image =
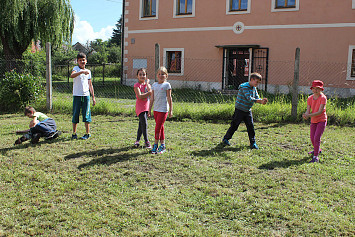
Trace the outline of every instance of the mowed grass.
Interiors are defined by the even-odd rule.
[[[255,124],[257,141],[261,150],[250,150],[245,125],[242,124],[231,140],[232,146],[223,148],[219,144],[228,127],[228,123],[210,123],[186,121],[167,121],[165,125],[167,152],[159,155],[153,155],[143,148],[133,149],[138,122],[134,117],[96,115],[92,124],[92,136],[88,141],[70,140],[71,122],[70,115],[53,114],[60,130],[66,132],[54,141],[42,141],[36,145],[27,144],[12,146],[17,136],[14,131],[26,129],[29,119],[19,114],[0,115],[0,236],[219,236],[351,236],[355,235],[354,218],[354,157],[355,127],[328,126],[322,138],[322,153],[318,164],[309,164],[310,156],[306,153],[311,150],[308,123],[296,124]],[[153,140],[155,122],[149,119],[149,136]],[[84,124],[79,123],[79,135],[84,134]]]

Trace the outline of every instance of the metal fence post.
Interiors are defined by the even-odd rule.
[[[51,58],[51,44],[52,43],[48,42],[46,44],[46,107],[48,111],[51,111],[52,109],[52,77]]]
[[[294,75],[293,85],[292,96],[292,103],[291,116],[294,118],[298,117],[297,116],[298,97],[298,93],[299,77],[299,73],[300,55],[300,48],[297,47],[296,49],[295,56]]]
[[[155,81],[157,81],[157,72],[160,66],[160,47],[158,43],[156,43],[155,46]]]

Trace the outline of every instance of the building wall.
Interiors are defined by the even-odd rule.
[[[160,47],[160,59],[163,66],[165,48],[182,48],[184,52],[184,74],[179,76],[170,75],[168,80],[179,81],[184,81],[186,85],[199,87],[197,82],[211,83],[206,88],[222,89],[223,55],[223,48],[217,48],[216,45],[258,45],[269,48],[269,64],[268,81],[270,85],[287,86],[292,82],[295,50],[298,46],[301,51],[301,86],[307,87],[313,79],[322,79],[329,88],[349,88],[348,92],[354,91],[355,83],[355,78],[347,78],[349,55],[349,47],[355,44],[355,16],[354,1],[350,0],[335,1],[331,0],[315,1],[299,0],[298,10],[274,12],[272,6],[273,0],[250,0],[249,13],[243,14],[227,14],[227,0],[211,0],[195,1],[194,17],[186,17],[178,18],[174,16],[174,0],[159,0],[157,19],[140,19],[140,0],[127,0],[125,12],[125,67],[127,75],[127,80],[135,78],[133,66],[133,59],[143,57],[148,58],[148,72],[153,79],[154,75],[154,60],[155,44],[158,43]],[[238,32],[234,27],[238,21],[242,27],[242,33]]]

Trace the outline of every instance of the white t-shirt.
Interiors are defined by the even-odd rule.
[[[91,71],[87,69],[82,69],[78,66],[73,67],[73,71],[78,72],[85,70],[89,71],[89,74],[81,74],[73,79],[73,96],[90,96],[89,85],[88,80],[91,80]]]
[[[171,86],[169,82],[165,82],[161,84],[157,83],[159,82],[154,82],[152,86],[152,90],[154,91],[154,111],[161,112],[167,112],[169,111],[169,107],[167,99],[167,90],[171,89]]]

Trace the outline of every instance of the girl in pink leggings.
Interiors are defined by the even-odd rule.
[[[172,107],[171,87],[170,83],[166,81],[168,77],[168,73],[166,67],[161,67],[158,69],[157,76],[158,82],[155,82],[152,86],[152,91],[151,98],[149,106],[148,116],[151,116],[151,110],[154,103],[154,118],[156,122],[155,133],[155,142],[152,149],[152,154],[163,153],[166,151],[165,143],[164,124],[167,118],[167,116],[172,117]],[[159,140],[161,145],[158,147]]]
[[[326,108],[327,98],[322,92],[324,90],[323,86],[323,82],[319,80],[312,81],[311,89],[314,95],[309,96],[307,102],[307,111],[303,114],[303,118],[306,119],[311,118],[310,132],[310,136],[312,144],[313,144],[314,150],[308,153],[314,155],[310,163],[318,162],[319,160],[318,156],[321,151],[320,148],[321,137],[325,129],[327,122]]]

